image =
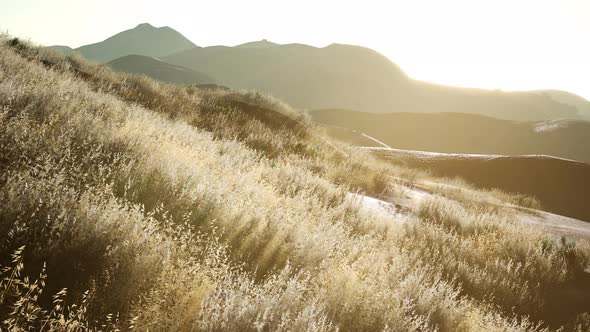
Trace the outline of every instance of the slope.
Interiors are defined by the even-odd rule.
[[[583,98],[574,94],[568,92],[556,90],[542,90],[538,93],[546,95],[555,100],[561,103],[567,104],[576,107],[579,111],[580,116],[585,120],[590,121],[590,101]]]
[[[590,207],[587,202],[590,195],[590,164],[563,159],[539,155],[517,156],[447,154],[385,148],[366,148],[379,157],[398,163],[402,163],[410,167],[417,167],[429,170],[435,175],[450,178],[459,177],[479,188],[490,189],[496,188],[509,193],[518,193],[532,196],[538,198],[544,210],[558,214],[583,220],[590,221]]]
[[[205,84],[212,84],[216,83],[213,79],[206,75],[190,69],[179,66],[169,64],[154,58],[140,55],[127,55],[108,62],[108,65],[116,71],[138,74],[142,74],[161,81],[170,83],[186,85]]]
[[[586,162],[590,162],[590,150],[587,145],[590,140],[590,121],[562,120],[531,122],[517,122],[492,118],[473,114],[449,113],[432,113],[420,114],[406,113],[376,114],[343,110],[319,110],[309,112],[313,119],[322,124],[352,129],[376,138],[390,146],[399,149],[454,153],[515,155],[536,154],[548,155]],[[354,137],[348,137],[349,142],[361,146],[366,144],[360,141],[355,142]],[[338,135],[337,131],[332,133]]]
[[[256,93],[201,89],[164,84],[139,76],[119,73],[72,58],[52,55],[13,39],[1,41],[0,52],[0,273],[0,320],[3,330],[63,330],[64,325],[72,329],[182,331],[289,330],[344,331],[481,330],[544,331],[543,326],[577,325],[590,309],[585,303],[557,300],[555,292],[567,293],[573,285],[583,283],[590,253],[586,242],[567,242],[518,223],[499,211],[436,200],[403,217],[371,215],[346,198],[351,190],[369,195],[386,194],[395,179],[416,175],[415,171],[379,162],[363,152],[333,142],[322,136],[304,115],[275,100]],[[554,303],[567,310],[558,314],[551,310]]]

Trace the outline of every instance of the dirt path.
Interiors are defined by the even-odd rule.
[[[391,147],[384,143],[380,141],[375,138],[370,136],[363,133],[361,133],[361,135],[368,139],[385,148],[392,149]]]

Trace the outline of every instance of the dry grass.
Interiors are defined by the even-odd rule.
[[[476,212],[443,198],[425,202],[415,217],[367,216],[345,197],[350,190],[387,195],[391,177],[414,178],[414,171],[387,165],[349,148],[330,143],[311,126],[305,116],[276,101],[254,93],[176,87],[90,65],[5,39],[0,50],[0,258],[3,266],[0,314],[2,330],[103,330],[126,329],[164,331],[193,330],[224,331],[269,331],[292,330],[329,331],[425,331],[541,331],[549,291],[577,277],[588,265],[589,251],[585,245],[566,245],[547,236],[519,226],[493,212]],[[576,318],[559,316],[559,324]]]

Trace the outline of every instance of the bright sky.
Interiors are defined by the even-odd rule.
[[[34,42],[48,45],[59,44],[75,47],[105,39],[111,35],[144,22],[157,26],[167,25],[179,31],[199,46],[220,45],[233,45],[265,38],[278,43],[298,42],[321,47],[334,42],[360,45],[372,48],[387,56],[413,78],[450,85],[510,90],[551,88],[572,91],[590,100],[590,0],[391,0],[331,1],[309,0],[286,1],[280,0],[211,0],[203,1],[157,0],[0,0],[0,30],[15,36],[30,38]]]

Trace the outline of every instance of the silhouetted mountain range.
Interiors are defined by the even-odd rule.
[[[225,85],[235,88],[250,88],[270,93],[300,108],[345,108],[379,113],[390,112],[459,112],[480,114],[513,120],[537,120],[580,117],[575,106],[557,101],[548,95],[536,92],[508,92],[448,87],[412,80],[396,65],[388,59],[374,51],[362,47],[335,44],[322,48],[296,44],[254,48],[230,47],[218,46],[192,49],[165,57],[164,61],[199,70],[215,78]]]
[[[314,120],[326,125],[341,127],[367,134],[394,148],[408,150],[415,150],[452,153],[516,155],[539,154],[590,162],[590,150],[587,145],[590,140],[590,122],[577,120],[555,120],[528,122],[520,122],[493,118],[474,114],[452,113],[401,113],[379,114],[340,110],[323,110],[310,112]],[[330,133],[354,145],[367,146],[367,138],[358,133],[355,135],[349,132],[332,130]]]
[[[568,118],[573,119],[590,119],[590,102],[569,93],[558,91],[509,92],[450,87],[412,80],[395,64],[381,54],[364,47],[336,44],[321,48],[300,44],[281,45],[264,40],[247,43],[232,47],[222,46],[198,47],[179,33],[168,27],[156,28],[144,22],[133,29],[122,32],[99,43],[83,46],[74,50],[60,45],[52,48],[67,52],[75,51],[92,60],[100,62],[108,62],[122,56],[134,54],[158,58],[171,64],[186,67],[208,76],[227,87],[252,89],[271,94],[299,108],[309,109],[340,108],[379,113],[398,112],[426,113],[439,112],[455,112],[479,114],[507,119],[527,121]]]
[[[211,77],[188,68],[169,64],[154,58],[140,55],[128,55],[116,59],[108,63],[114,70],[119,71],[138,74],[143,74],[158,80],[171,83],[186,85],[215,84],[215,81]]]

